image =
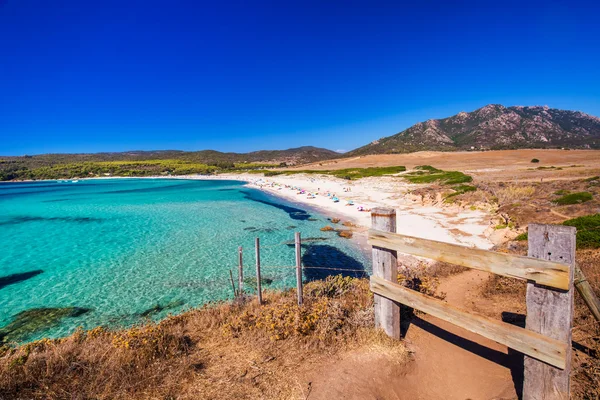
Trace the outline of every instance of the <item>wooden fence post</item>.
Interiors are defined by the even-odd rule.
[[[400,339],[401,332],[400,327],[400,304],[376,294],[374,295],[375,311],[375,326],[379,328],[383,328],[387,335],[396,339]],[[397,283],[398,268],[397,265],[397,252],[393,250],[373,246],[372,250],[373,270],[373,275],[395,283]],[[387,232],[396,232],[396,213],[395,209],[387,208],[376,208],[371,211],[372,227],[374,229]]]
[[[572,329],[574,306],[574,292],[573,288],[575,264],[576,234],[576,228],[562,225],[552,225],[530,224],[528,228],[528,256],[563,263],[571,266],[569,274],[569,291],[562,291],[553,289],[533,283],[528,283],[526,295],[527,309],[526,328],[554,339],[567,343],[566,360],[566,368],[561,370],[529,356],[525,356],[524,363],[524,373],[523,400],[562,399],[568,400],[570,395],[571,349]]]
[[[295,232],[295,244],[296,266],[296,270],[297,292],[297,300],[299,306],[303,304],[303,291],[302,276],[301,253],[301,239],[300,232]]]
[[[238,275],[238,291],[240,295],[243,293],[243,256],[242,252],[243,250],[241,246],[238,249],[239,256]]]
[[[256,260],[256,268],[257,296],[259,305],[263,304],[262,303],[261,279],[260,264],[260,247],[259,240],[258,236],[255,240]]]

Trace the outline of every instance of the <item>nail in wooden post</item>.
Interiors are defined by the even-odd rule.
[[[297,291],[298,301],[298,305],[303,305],[303,294],[302,277],[301,254],[301,239],[300,232],[296,232],[295,235],[296,265]]]
[[[374,295],[375,311],[375,326],[384,329],[388,336],[396,339],[400,339],[400,304],[376,294]],[[396,251],[373,246],[372,250],[373,268],[373,275],[377,277],[385,279],[392,282],[397,283],[397,276],[398,272]],[[377,230],[396,233],[396,213],[395,209],[387,208],[376,208],[371,211],[372,228]]]
[[[552,225],[530,224],[528,228],[528,256],[553,261],[571,265],[569,276],[569,291],[556,290],[533,283],[527,283],[526,301],[527,307],[526,328],[554,339],[560,340],[568,344],[566,355],[566,368],[561,370],[529,356],[525,356],[524,363],[524,373],[523,400],[560,399],[569,399],[570,387],[572,329],[574,306],[574,292],[573,288],[575,264],[576,236],[576,228],[562,225]]]
[[[240,295],[243,293],[243,248],[240,246],[238,249],[239,256],[238,275],[238,291]]]
[[[261,282],[260,261],[260,247],[259,240],[258,236],[255,240],[256,260],[256,268],[257,296],[259,305],[262,304],[262,297]]]

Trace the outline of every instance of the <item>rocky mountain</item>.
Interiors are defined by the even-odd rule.
[[[505,107],[501,105],[488,105],[472,112],[461,112],[451,117],[442,119],[434,119],[419,123],[395,135],[380,139],[345,154],[349,156],[372,154],[403,153],[425,150],[449,151],[464,150],[535,148],[600,148],[600,118],[577,111],[570,111],[538,106],[525,107],[521,106]]]

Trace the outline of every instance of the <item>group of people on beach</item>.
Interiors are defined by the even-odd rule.
[[[295,185],[281,184],[274,182],[272,182],[261,178],[253,182],[253,183],[261,188],[267,187],[272,188],[278,190],[286,189],[290,189],[296,191],[296,194],[299,195],[306,194],[308,199],[314,199],[318,196],[321,195],[325,196],[337,204],[340,200],[336,195],[336,194],[329,191],[321,192],[321,188],[319,187],[316,192],[308,192],[300,187]],[[357,205],[356,210],[362,212],[369,212],[371,208],[361,205]],[[353,200],[347,200],[345,206],[354,206]],[[343,190],[345,192],[351,192],[351,187],[344,187]],[[315,181],[311,179],[311,183]]]

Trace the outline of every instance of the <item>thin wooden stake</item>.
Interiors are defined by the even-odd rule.
[[[295,232],[295,241],[296,263],[296,270],[297,290],[298,304],[299,306],[303,304],[303,290],[302,277],[301,254],[301,239],[300,232]]]
[[[238,291],[240,295],[243,293],[243,250],[241,246],[238,249],[239,256],[238,275]]]
[[[262,304],[262,298],[261,281],[260,260],[260,244],[258,236],[255,240],[256,260],[256,269],[257,291],[257,296],[259,305]]]
[[[600,321],[600,301],[595,294],[585,276],[578,265],[576,263],[575,270],[575,277],[574,284],[578,291],[582,297],[593,315],[597,321]]]
[[[229,270],[230,274],[230,278],[232,286],[234,297],[235,299],[237,296],[237,294],[233,277],[231,269]]]
[[[526,355],[524,361],[524,369],[523,400],[538,400],[547,399],[568,400],[570,396],[570,388],[572,327],[574,310],[574,281],[576,237],[576,228],[568,226],[555,225],[530,224],[528,228],[528,253],[530,257],[538,258],[570,265],[568,290],[564,291],[554,289],[531,282],[527,283],[526,299],[527,311],[526,328],[532,331],[562,342],[566,344],[565,366],[562,370]]]
[[[387,335],[395,339],[401,339],[400,318],[400,303],[399,303],[376,294],[374,295],[375,315],[375,326],[384,329]],[[372,247],[373,270],[373,275],[380,278],[396,283],[398,274],[397,259],[397,251],[375,246]],[[396,213],[395,209],[387,208],[376,208],[371,211],[372,228],[381,231],[396,233]]]

